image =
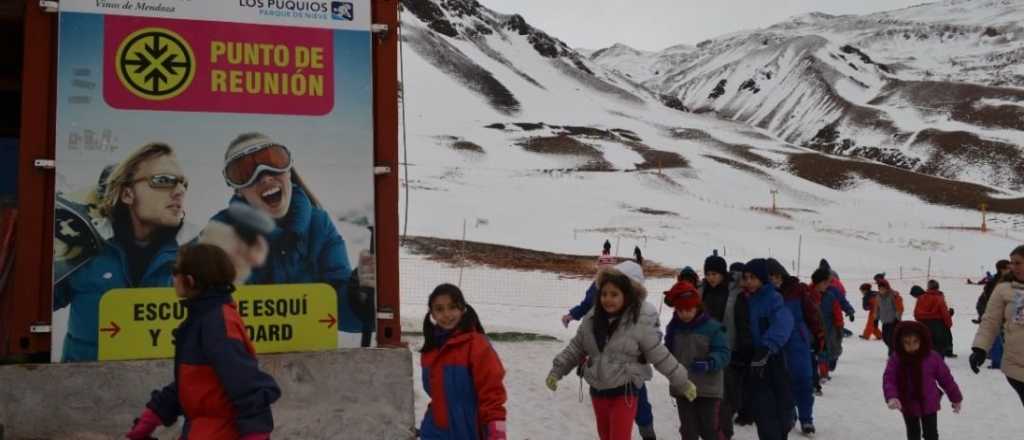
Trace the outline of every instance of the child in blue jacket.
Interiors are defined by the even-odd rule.
[[[675,312],[666,330],[665,344],[679,363],[686,366],[690,379],[697,387],[698,396],[692,403],[684,398],[676,398],[680,422],[680,437],[685,440],[719,440],[722,436],[718,424],[719,407],[724,394],[724,368],[729,365],[731,354],[724,326],[706,313],[698,290],[689,281],[678,281],[665,295],[665,302],[674,308]]]
[[[234,290],[235,269],[227,254],[218,246],[207,244],[197,244],[182,248],[172,271],[174,288],[188,310],[188,315],[175,332],[174,382],[162,389],[154,392],[146,408],[126,437],[131,440],[147,440],[159,424],[171,427],[182,414],[185,418],[181,440],[268,440],[274,427],[271,405],[282,395],[274,378],[259,369],[252,344],[231,295]]]
[[[782,296],[771,283],[766,259],[753,259],[745,265],[742,281],[748,300],[751,339],[753,343],[754,352],[745,384],[750,412],[754,419],[760,440],[786,439],[795,421],[794,402],[789,383],[789,377],[783,351],[793,332],[793,317],[784,304]]]
[[[441,284],[434,289],[428,300],[429,310],[424,319],[423,330],[425,340],[421,352],[422,381],[426,392],[431,399],[420,426],[420,438],[424,440],[506,440],[506,392],[503,381],[505,371],[499,358],[486,336],[474,309],[468,305],[460,289],[452,284]]]

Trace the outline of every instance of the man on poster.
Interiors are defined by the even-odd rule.
[[[150,143],[139,148],[119,163],[107,177],[102,194],[98,194],[100,220],[97,228],[105,239],[98,247],[98,253],[57,283],[54,289],[54,310],[70,306],[68,327],[63,346],[62,361],[68,362],[97,360],[97,338],[100,331],[98,320],[100,299],[110,289],[130,287],[163,287],[171,285],[171,272],[179,244],[183,242],[184,206],[188,183],[172,147],[163,143]]]

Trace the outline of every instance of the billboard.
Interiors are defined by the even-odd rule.
[[[55,207],[53,360],[64,362],[169,357],[174,353],[170,331],[185,317],[171,286],[171,273],[179,247],[196,242],[214,243],[226,249],[240,272],[235,300],[258,352],[304,351],[356,345],[374,330],[372,230],[373,224],[372,50],[369,1],[187,0],[137,1],[65,0],[60,4]],[[263,230],[253,227],[253,213],[273,221]],[[235,203],[249,209],[228,209]]]

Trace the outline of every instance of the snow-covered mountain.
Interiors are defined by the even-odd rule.
[[[730,34],[700,42],[695,50],[682,52],[673,48],[657,53],[626,52],[610,49],[612,57],[596,50],[590,58],[597,63],[638,80],[653,91],[678,98],[689,110],[711,113],[768,130],[784,140],[827,153],[864,158],[944,178],[957,179],[1021,190],[1024,186],[1024,20],[1024,2],[1017,0],[953,0],[861,16],[835,16],[819,13],[804,14],[766,28]]]
[[[985,185],[919,173],[873,161],[829,155],[803,145],[800,126],[831,139],[827,126],[833,126],[839,145],[855,128],[873,136],[872,124],[884,125],[893,106],[877,100],[902,100],[911,86],[892,88],[901,70],[821,35],[794,36],[799,32],[782,29],[851,18],[808,15],[780,25],[780,30],[736,34],[694,46],[676,46],[652,55],[621,45],[583,55],[549,33],[531,26],[520,15],[499,13],[470,0],[402,0],[404,130],[408,140],[408,192],[409,235],[460,238],[464,227],[469,240],[566,253],[592,254],[606,237],[621,240],[625,255],[638,244],[654,259],[667,264],[699,264],[712,248],[722,249],[730,259],[771,254],[807,272],[824,255],[849,272],[869,274],[884,270],[924,271],[929,257],[934,257],[933,270],[957,271],[967,261],[989,261],[1024,239],[1024,198],[1014,185]],[[980,224],[977,206],[984,201],[992,213],[988,224],[1000,233],[938,228]],[[989,182],[980,166],[970,180]],[[777,190],[779,210],[770,210],[772,193]],[[652,61],[638,68],[632,60],[642,58]],[[706,99],[716,89],[723,89],[716,100]],[[987,134],[1013,131],[990,129]]]

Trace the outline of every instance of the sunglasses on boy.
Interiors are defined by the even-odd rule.
[[[137,178],[131,181],[131,184],[142,182],[146,182],[151,189],[175,189],[180,184],[187,190],[189,186],[189,182],[187,177],[170,174],[156,174],[151,176]]]
[[[227,159],[223,174],[229,186],[235,189],[239,189],[249,187],[257,180],[261,173],[267,171],[277,173],[282,173],[290,170],[292,166],[292,160],[289,150],[280,144],[266,143],[251,146],[235,154]]]

